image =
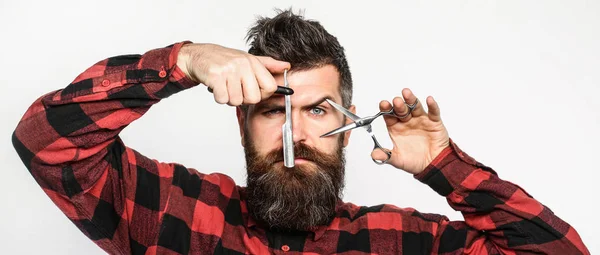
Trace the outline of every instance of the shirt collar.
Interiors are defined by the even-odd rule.
[[[332,229],[337,229],[339,225],[339,216],[343,208],[342,208],[345,204],[340,198],[336,203],[335,211],[336,211],[335,215],[332,221],[327,225],[322,225],[314,227],[308,230],[308,232],[313,233],[313,241],[318,241],[324,234],[327,230]],[[260,228],[256,221],[248,214],[246,202],[245,200],[242,206],[242,211],[245,216],[244,219],[247,228],[253,228],[255,227]]]

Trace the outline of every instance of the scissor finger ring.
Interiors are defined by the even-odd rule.
[[[379,160],[372,158],[372,159],[376,164],[381,165],[385,164],[386,163],[390,160],[392,152],[386,149],[380,148],[380,149],[386,153],[387,157],[385,160]]]
[[[417,106],[418,102],[419,102],[417,98],[417,101],[413,104],[409,104],[405,103],[405,104],[408,108],[408,112],[405,114],[401,116],[398,116],[398,118],[403,119],[411,115],[413,111]]]
[[[410,110],[404,115],[400,116],[398,116],[399,119],[403,119],[411,115],[412,114],[412,110],[408,109]]]
[[[418,97],[414,104],[407,104],[405,103],[409,109],[409,112],[412,112],[417,106],[419,102]]]

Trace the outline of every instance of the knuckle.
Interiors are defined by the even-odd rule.
[[[245,54],[243,55],[244,63],[247,64],[251,64],[253,60],[255,57],[251,55],[247,54]]]
[[[223,70],[222,73],[225,74],[229,74],[236,70],[237,66],[238,66],[236,62],[234,61],[230,61],[232,62],[229,62],[223,66]]]
[[[208,69],[208,73],[211,74],[218,75],[222,74],[223,70],[222,66],[218,65],[211,65]]]
[[[261,100],[263,100],[268,99],[271,95],[267,93],[261,93]]]
[[[273,93],[277,90],[277,86],[275,82],[269,82],[268,85],[269,83],[268,87],[268,91],[271,93]]]
[[[243,55],[235,57],[233,63],[235,63],[236,66],[247,66],[250,62],[249,58]]]
[[[216,102],[220,104],[224,104],[227,103],[228,99],[227,97],[223,96],[214,95],[216,96],[214,97]]]
[[[246,103],[251,104],[255,104],[259,102],[260,102],[260,98],[255,96],[250,96],[252,97],[247,97],[246,99]]]
[[[237,106],[243,103],[243,99],[242,97],[238,95],[239,96],[234,96],[229,99],[231,100],[229,100],[232,105]]]
[[[261,84],[261,88],[264,89],[262,90],[270,94],[274,93],[276,91],[277,87],[277,86],[274,81],[267,80],[269,81]]]
[[[217,79],[217,78],[222,76],[224,72],[223,68],[221,67],[213,66],[208,69],[207,76],[208,80],[212,80]]]

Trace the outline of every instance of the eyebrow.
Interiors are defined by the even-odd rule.
[[[302,108],[305,109],[310,109],[315,107],[323,103],[327,99],[334,101],[333,97],[329,96],[331,95],[327,95],[322,97],[310,104]]]
[[[272,102],[275,100],[268,100],[268,101],[262,104],[256,105],[256,110],[271,109],[283,108],[286,106],[282,103],[276,102]],[[334,101],[333,97],[329,95],[325,95],[314,101],[314,102],[302,107],[303,110],[308,109],[310,109],[320,105],[321,104],[327,99]]]

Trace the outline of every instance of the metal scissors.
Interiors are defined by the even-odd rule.
[[[361,118],[351,112],[345,108],[328,99],[325,100],[336,109],[352,120],[354,122],[349,124],[333,130],[320,136],[325,137],[348,131],[356,128],[361,127],[365,128],[367,132],[371,137],[374,143],[374,147],[373,150],[379,149],[387,154],[387,159],[382,161],[371,158],[375,163],[380,165],[386,163],[391,157],[392,152],[389,150],[382,147],[378,142],[375,136],[372,131],[371,123],[376,119],[381,116],[386,115],[390,115],[400,119],[408,117],[416,107],[419,101],[417,100],[413,105],[406,104],[409,110],[407,114],[400,116],[396,115],[393,107],[387,111],[382,111],[372,116]]]

